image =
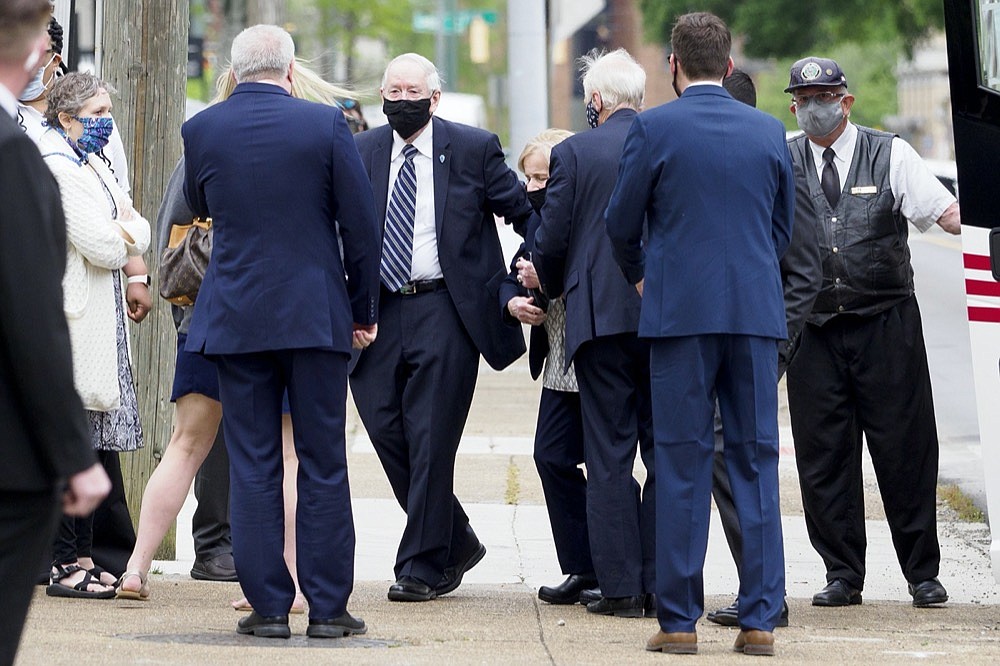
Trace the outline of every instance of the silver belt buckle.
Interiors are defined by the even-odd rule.
[[[399,293],[405,295],[411,295],[417,292],[415,284],[412,282],[407,282],[400,286]]]

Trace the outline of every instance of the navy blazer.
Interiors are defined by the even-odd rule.
[[[526,351],[521,330],[503,324],[497,305],[500,284],[507,273],[494,215],[505,217],[509,222],[527,217],[531,210],[525,192],[516,175],[505,163],[498,137],[486,131],[433,117],[433,157],[434,202],[438,257],[447,289],[464,326],[482,356],[496,370],[504,369]],[[368,190],[374,192],[379,227],[383,227],[386,213],[393,132],[387,124],[355,135],[365,170],[371,180]]]
[[[353,323],[365,325],[376,323],[381,245],[373,198],[349,128],[338,108],[294,98],[275,84],[246,83],[238,85],[229,99],[199,113],[184,124],[185,194],[189,206],[197,215],[213,217],[213,255],[196,302],[186,350],[211,354],[237,354],[279,349],[312,348],[350,353]]]
[[[792,162],[780,121],[733,99],[720,85],[688,86],[681,98],[638,115],[629,133],[622,157],[617,186],[606,211],[607,230],[624,273],[633,284],[645,278],[639,334],[645,337],[669,337],[708,334],[737,334],[785,339],[786,327],[779,262],[790,242],[795,192]],[[648,242],[642,247],[643,222],[648,220]]]
[[[567,319],[565,367],[568,367],[580,345],[597,337],[637,331],[641,304],[637,292],[625,279],[615,261],[605,229],[604,212],[615,185],[619,162],[629,128],[637,112],[625,108],[614,113],[598,128],[571,136],[552,148],[545,202],[541,211],[542,221],[536,233],[533,260],[544,292],[552,297],[565,293]]]
[[[517,318],[510,314],[507,304],[514,297],[529,297],[529,292],[517,280],[518,272],[516,266],[518,260],[523,257],[530,256],[534,249],[534,238],[540,219],[536,212],[532,214],[525,224],[525,239],[512,259],[509,272],[500,285],[499,298],[502,319],[506,325],[520,327],[521,323]],[[541,374],[544,366],[544,361],[549,352],[548,335],[544,325],[529,326],[529,338],[528,353],[529,371],[532,379],[537,380]]]

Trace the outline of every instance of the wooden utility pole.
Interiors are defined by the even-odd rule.
[[[131,175],[134,206],[153,226],[152,248],[156,247],[155,217],[167,182],[181,154],[180,126],[184,120],[189,9],[189,0],[104,0],[101,37],[102,55],[101,76],[116,88],[113,113],[125,144]],[[140,325],[130,324],[133,359],[145,448],[121,457],[127,500],[135,523],[138,518],[143,490],[171,435],[173,410],[169,400],[176,349],[176,336],[167,303],[158,298],[155,283],[152,288],[154,309]],[[155,557],[163,559],[173,559],[175,546],[174,534],[171,530]],[[158,257],[154,249],[144,255],[151,276],[157,275]]]

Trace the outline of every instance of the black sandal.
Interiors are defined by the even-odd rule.
[[[101,582],[101,575],[106,574],[112,575],[108,571],[104,569],[100,566],[95,564],[93,567],[87,570],[96,580],[100,584],[111,587],[116,588],[118,584],[117,579],[114,583],[108,584]]]
[[[94,599],[108,599],[114,597],[116,591],[112,588],[104,591],[91,591],[87,588],[93,584],[104,586],[99,579],[95,579],[92,574],[76,564],[66,566],[56,563],[52,563],[56,573],[50,575],[50,583],[46,588],[46,595],[54,597]],[[84,577],[82,581],[72,586],[62,584],[61,581],[80,571],[84,571]]]

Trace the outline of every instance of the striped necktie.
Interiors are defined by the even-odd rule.
[[[399,170],[388,206],[384,229],[383,250],[380,273],[381,279],[390,292],[397,292],[402,285],[410,280],[413,242],[413,232],[416,198],[416,178],[413,160],[418,153],[417,149],[408,143],[403,150],[404,161]]]

